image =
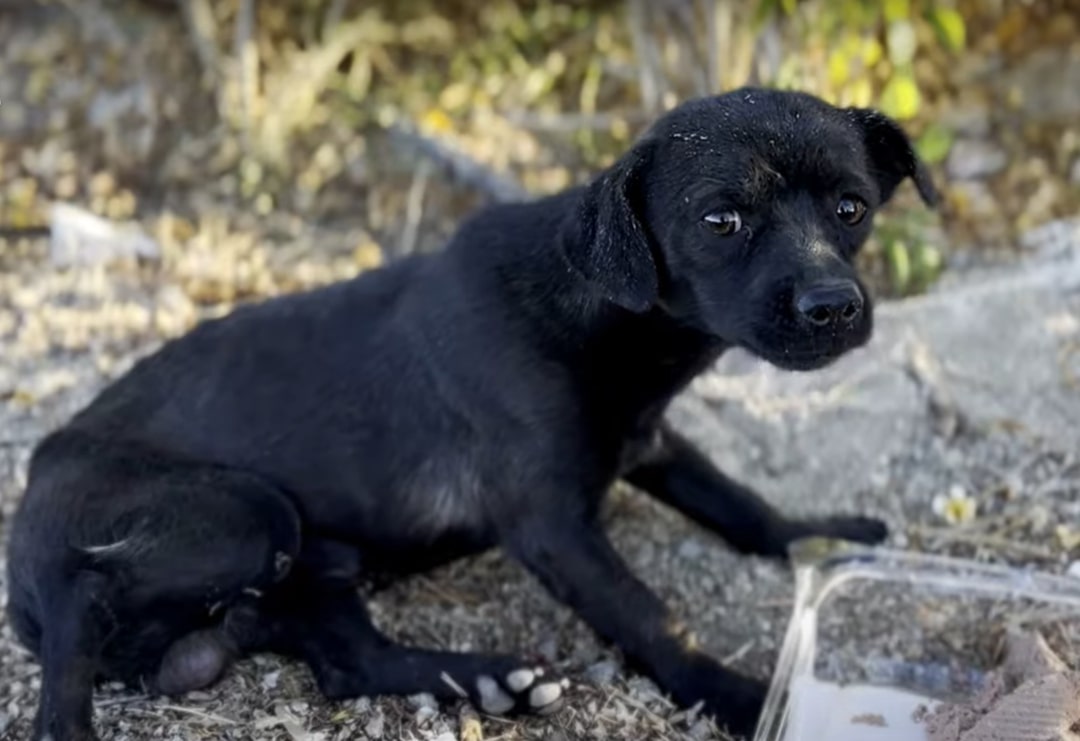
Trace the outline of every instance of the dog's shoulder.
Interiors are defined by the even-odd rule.
[[[490,205],[475,212],[463,220],[447,245],[447,253],[469,260],[472,265],[482,267],[489,262],[511,260],[517,256],[550,246],[551,239],[568,219],[574,216],[579,206],[584,186],[574,186],[555,193],[531,200]]]

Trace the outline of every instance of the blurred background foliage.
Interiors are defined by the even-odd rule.
[[[465,211],[485,202],[548,192],[585,179],[615,158],[656,115],[686,97],[714,93],[749,83],[807,90],[840,105],[875,106],[902,121],[942,184],[947,200],[939,215],[927,215],[907,188],[883,219],[865,260],[880,291],[896,295],[922,291],[950,261],[1010,252],[1027,229],[1080,211],[1080,0],[476,0],[69,0],[38,5],[55,12],[47,34],[6,54],[21,89],[1,90],[0,135],[18,131],[36,147],[51,134],[77,153],[74,181],[34,173],[11,145],[3,150],[8,186],[1,221],[33,224],[42,198],[74,198],[113,218],[170,214],[165,243],[190,241],[206,203],[269,219],[287,214],[319,225],[360,224],[371,240],[350,240],[352,260],[363,269],[401,252],[435,248]],[[36,106],[57,106],[72,75],[85,82],[86,96],[68,95],[72,115],[39,129],[26,125]],[[11,99],[22,100],[23,120],[11,112]]]

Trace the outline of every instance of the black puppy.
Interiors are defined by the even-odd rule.
[[[725,475],[661,420],[671,399],[726,349],[739,345],[786,369],[818,368],[869,339],[872,305],[851,264],[871,228],[871,215],[910,176],[929,204],[935,189],[900,128],[876,111],[834,108],[806,94],[747,89],[687,103],[664,116],[632,149],[591,184],[529,203],[493,207],[469,219],[441,254],[414,257],[344,283],[239,309],[226,318],[206,323],[144,360],[36,449],[10,545],[10,611],[15,630],[43,662],[44,676],[35,733],[55,741],[91,738],[91,693],[96,679],[118,679],[169,695],[205,686],[245,651],[267,650],[298,656],[308,663],[328,697],[425,692],[452,699],[460,691],[486,712],[547,711],[557,706],[563,686],[513,656],[450,653],[398,645],[373,628],[357,586],[374,579],[415,572],[493,547],[501,547],[683,705],[704,701],[706,710],[737,733],[753,730],[764,688],[692,648],[659,599],[628,571],[598,525],[598,511],[609,485],[621,477],[715,531],[740,551],[782,557],[791,540],[814,533],[876,543],[886,535],[881,522],[852,516],[806,522],[787,519]]]

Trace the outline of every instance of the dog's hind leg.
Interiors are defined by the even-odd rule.
[[[466,699],[483,712],[494,715],[531,712],[543,715],[560,707],[565,684],[514,656],[429,650],[401,645],[382,634],[372,623],[358,593],[350,589],[325,589],[302,584],[290,591],[287,584],[262,606],[266,614],[276,623],[269,649],[301,658],[311,667],[321,692],[332,700],[374,695],[409,695],[426,692],[442,700]]]
[[[875,544],[885,539],[888,530],[882,522],[867,517],[841,516],[804,520],[786,518],[748,487],[730,478],[716,468],[708,458],[687,440],[667,426],[661,426],[655,445],[645,453],[642,459],[624,475],[626,481],[679,510],[692,519],[721,536],[740,552],[783,558],[792,542],[802,537],[819,536]]]
[[[300,548],[300,520],[287,495],[254,475],[223,469],[114,453],[96,455],[91,465],[65,468],[61,460],[39,461],[14,527],[9,562],[12,611],[21,637],[40,658],[44,671],[36,739],[91,739],[91,695],[95,680],[110,679],[164,693],[181,693],[213,682],[236,655],[258,646],[261,636],[257,616],[260,597],[285,578]],[[56,507],[56,496],[75,482],[86,492],[76,506]]]
[[[92,696],[98,660],[109,630],[108,617],[101,609],[107,598],[107,583],[100,575],[88,571],[62,575],[54,584],[61,588],[48,591],[42,595],[42,608],[48,616],[48,627],[41,636],[39,650],[43,673],[41,697],[34,725],[35,738],[44,741],[89,741],[94,738],[92,727]]]
[[[131,552],[95,554],[97,567],[114,572],[126,587],[118,595],[115,611],[122,625],[130,625],[130,638],[112,643],[104,653],[105,667],[127,682],[137,681],[153,692],[174,695],[211,685],[237,656],[257,648],[263,640],[259,606],[264,595],[286,578],[301,548],[300,518],[285,494],[255,476],[241,472],[209,469],[179,472],[165,484],[171,491],[161,494],[138,514]]]

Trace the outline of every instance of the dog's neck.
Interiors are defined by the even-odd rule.
[[[604,299],[568,263],[555,244],[562,221],[550,215],[566,213],[578,194],[572,191],[537,202],[496,207],[516,210],[514,222],[529,234],[529,239],[517,240],[518,234],[495,233],[502,219],[479,215],[464,225],[449,247],[465,280],[494,281],[485,288],[501,294],[512,311],[514,325],[550,357],[589,370],[585,375],[590,388],[584,390],[592,399],[607,400],[607,406],[623,408],[632,415],[663,405],[718,358],[727,347],[722,341],[676,320],[660,305],[641,313],[630,312]]]
[[[587,363],[592,370],[597,394],[613,396],[614,403],[638,409],[644,414],[650,410],[658,413],[698,375],[715,362],[726,348],[714,338],[679,323],[658,307],[641,314],[635,314],[605,303],[596,311],[606,319],[597,323],[584,349]]]

